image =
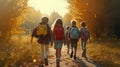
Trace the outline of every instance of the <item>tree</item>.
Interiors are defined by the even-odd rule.
[[[40,11],[36,11],[34,8],[30,7],[28,7],[26,12],[25,15],[24,23],[21,25],[22,29],[23,27],[26,33],[30,32],[28,33],[32,32],[33,29],[39,24],[41,19],[40,18],[42,17],[42,13],[41,15]]]
[[[58,15],[60,14],[58,13],[54,11],[54,12],[51,13],[49,17],[49,21],[50,27],[52,25],[57,18],[61,18],[62,20],[62,16]]]
[[[68,13],[66,14],[65,15],[63,19],[63,24],[65,28],[66,28],[66,27],[71,25],[72,16]]]
[[[23,24],[25,9],[27,8],[27,4],[28,0],[0,0],[0,30],[1,34],[0,41],[1,41],[5,40],[4,41],[8,40],[14,31],[16,31],[16,30],[19,26],[22,22]]]
[[[117,28],[118,30],[118,25],[120,25],[119,20],[120,22],[120,11],[119,13],[120,9],[119,7],[120,5],[118,0],[67,0],[70,5],[69,6],[70,13],[72,16],[72,18],[76,19],[78,22],[79,25],[79,22],[84,21],[88,22],[87,23],[87,25],[92,35],[96,34],[95,35],[98,37],[96,38],[102,37],[104,38],[105,36],[105,38],[113,35],[115,31],[117,36],[118,35],[119,37],[119,34],[120,32],[119,32],[115,30]]]

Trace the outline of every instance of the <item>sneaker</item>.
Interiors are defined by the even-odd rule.
[[[44,65],[42,64],[40,64],[39,67],[44,67]]]
[[[67,52],[68,56],[69,54],[69,49]]]
[[[86,58],[86,55],[82,53],[82,57]]]
[[[84,55],[84,59],[85,57],[87,59],[86,55]]]
[[[48,66],[48,59],[45,59],[45,65]]]
[[[70,57],[71,59],[73,56],[73,52],[72,50]]]
[[[56,67],[60,67],[60,62],[57,62],[56,65]]]
[[[74,55],[74,60],[76,60],[76,55]]]
[[[83,53],[82,52],[82,57],[84,57]]]
[[[56,59],[56,62],[61,62],[61,60],[60,59]]]
[[[44,62],[41,62],[39,66],[40,67],[44,67]]]

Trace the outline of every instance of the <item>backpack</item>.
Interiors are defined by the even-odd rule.
[[[80,34],[81,40],[87,41],[90,36],[90,34],[87,28],[81,28],[80,30]]]
[[[54,34],[54,39],[57,40],[64,40],[65,36],[64,38],[64,28],[61,26],[55,26],[54,30],[53,28]]]
[[[48,34],[47,29],[47,25],[45,24],[41,24],[37,26],[33,31],[32,36],[36,38],[39,38],[42,34],[44,36]]]
[[[36,35],[35,33],[36,36],[45,35],[43,36],[47,35],[47,25],[43,24],[41,24],[37,26],[36,31]]]
[[[79,31],[77,27],[72,27],[70,30],[70,38],[74,39],[78,39],[79,37]]]

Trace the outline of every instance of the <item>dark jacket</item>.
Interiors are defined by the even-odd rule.
[[[49,42],[52,42],[52,32],[50,27],[47,23],[47,35],[42,35],[38,36],[38,43],[43,44],[49,44]],[[33,31],[32,35],[34,38],[35,33],[36,35],[37,26]]]

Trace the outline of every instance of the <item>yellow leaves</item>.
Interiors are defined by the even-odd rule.
[[[2,16],[0,19],[0,24],[1,22],[0,27],[1,33],[5,33],[3,34],[6,38],[7,37],[9,36],[4,34],[7,34],[9,33],[10,36],[15,30],[15,28],[18,32],[19,30],[18,29],[22,22],[23,24],[24,20],[24,14],[25,10],[24,12],[25,8],[26,6],[27,8],[27,1],[29,0],[2,0],[0,4],[0,6],[1,4],[3,8],[0,9],[1,13],[0,11],[0,16]]]

